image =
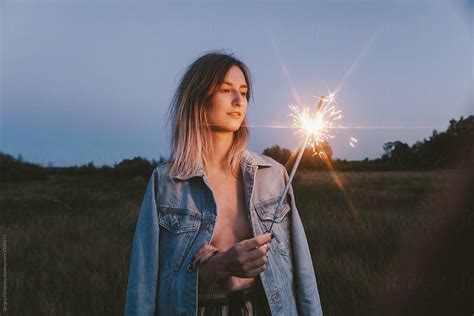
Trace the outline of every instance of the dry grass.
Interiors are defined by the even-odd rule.
[[[424,311],[419,305],[413,305],[412,296],[427,306],[438,306],[438,293],[455,286],[460,294],[449,301],[454,301],[472,286],[472,275],[470,270],[457,263],[455,269],[448,264],[454,260],[467,260],[463,257],[451,257],[466,251],[465,230],[472,227],[472,206],[467,213],[465,201],[467,185],[462,181],[464,172],[452,171],[423,172],[348,172],[340,174],[347,196],[337,187],[327,173],[320,172],[300,174],[294,185],[299,212],[303,220],[312,253],[325,315],[355,315],[382,314],[405,315],[407,311]],[[122,315],[130,252],[139,205],[142,199],[147,179],[122,180],[97,176],[53,177],[46,181],[37,181],[0,184],[1,232],[7,235],[8,259],[8,307],[10,315]],[[460,270],[469,281],[460,281],[452,274]],[[451,256],[450,260],[428,264],[445,254]],[[460,239],[454,243],[448,242],[453,235],[453,224]],[[353,204],[356,213],[349,207],[348,201]],[[433,293],[419,300],[426,292]]]
[[[338,187],[328,173],[316,172],[301,174],[294,186],[297,203],[308,237],[318,281],[323,309],[326,315],[460,315],[469,310],[474,311],[469,298],[462,295],[473,293],[472,248],[473,244],[472,231],[474,221],[466,171],[433,171],[429,172],[348,172],[339,174],[344,190]],[[454,292],[458,292],[457,296],[451,297],[442,291]]]

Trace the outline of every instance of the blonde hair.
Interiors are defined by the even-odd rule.
[[[234,65],[240,68],[244,75],[248,88],[246,97],[248,102],[252,93],[250,72],[245,64],[230,54],[212,52],[201,56],[188,67],[173,97],[169,110],[169,119],[171,123],[172,133],[169,176],[185,178],[195,173],[201,164],[205,171],[207,164],[212,153],[212,141],[210,128],[207,115],[212,97],[224,80],[229,69]],[[242,158],[248,142],[249,133],[246,116],[241,126],[233,135],[233,142],[229,154],[231,171],[236,172]]]

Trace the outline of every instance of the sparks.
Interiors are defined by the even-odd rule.
[[[306,147],[309,143],[313,150],[313,156],[318,155],[324,161],[332,167],[327,155],[321,147],[322,143],[328,139],[334,138],[334,135],[330,135],[330,131],[333,127],[334,121],[341,119],[342,117],[341,111],[336,109],[333,103],[337,104],[335,100],[335,92],[331,93],[329,90],[329,95],[320,97],[317,105],[315,111],[311,111],[308,106],[301,109],[295,105],[289,105],[292,113],[288,114],[293,118],[293,126],[297,129],[296,133],[304,136],[304,140],[298,149],[298,153],[287,182],[275,210],[272,222],[266,232],[271,232],[275,221],[276,215],[281,208],[300,162]],[[357,142],[356,138],[350,138]]]
[[[355,138],[353,137],[350,137],[349,145],[354,148],[356,143],[359,141]]]
[[[330,92],[328,96],[323,96],[319,98],[319,102],[315,111],[311,111],[309,107],[304,107],[301,109],[295,105],[291,105],[289,106],[292,112],[290,115],[293,119],[293,126],[298,129],[296,133],[309,138],[307,142],[312,148],[314,153],[317,154],[317,148],[320,143],[327,139],[331,139],[335,136],[329,133],[333,127],[334,121],[341,119],[342,117],[341,111],[336,109],[333,103],[335,103],[335,93]]]

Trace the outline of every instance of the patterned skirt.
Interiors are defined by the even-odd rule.
[[[257,278],[257,282],[250,287],[239,291],[231,292],[214,292],[198,293],[198,316],[272,316],[269,308],[267,299],[259,278]]]

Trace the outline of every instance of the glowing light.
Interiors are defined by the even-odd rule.
[[[340,186],[344,192],[347,199],[351,206],[351,210],[357,215],[357,211],[346,194],[342,184],[342,180],[337,176],[329,158],[325,152],[323,146],[318,146],[328,139],[334,138],[330,131],[334,127],[334,122],[342,118],[341,111],[336,109],[334,104],[336,104],[335,97],[336,92],[329,92],[328,96],[321,96],[315,110],[311,111],[309,107],[304,107],[301,109],[295,105],[290,105],[291,112],[290,115],[293,119],[293,126],[297,129],[296,134],[300,134],[304,136],[304,141],[298,148],[298,153],[287,182],[275,210],[272,222],[266,232],[271,232],[275,221],[276,215],[281,208],[304,152],[309,143],[313,150],[313,156],[317,155],[323,160],[334,175],[333,177],[340,183]],[[357,143],[357,139],[350,137],[351,141],[350,146],[355,147],[354,143]]]
[[[356,143],[359,141],[353,137],[350,137],[349,145],[354,148]]]
[[[297,129],[296,133],[304,136],[308,138],[307,143],[312,147],[314,154],[322,154],[316,150],[319,144],[328,139],[331,139],[335,136],[330,133],[330,129],[334,128],[334,121],[341,119],[342,117],[341,111],[336,109],[333,103],[335,103],[335,92],[330,92],[328,96],[323,96],[319,98],[319,102],[314,111],[311,111],[309,107],[304,107],[301,109],[295,105],[291,105],[289,106],[292,112],[290,115],[293,119],[293,126]]]

